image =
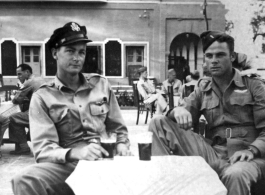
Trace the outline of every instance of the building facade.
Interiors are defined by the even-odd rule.
[[[176,69],[178,78],[183,80],[188,72],[196,69],[201,71],[203,60],[202,46],[198,35],[206,29],[206,23],[201,12],[203,0],[126,0],[122,1],[112,0],[57,0],[53,1],[29,0],[0,0],[0,72],[3,76],[5,84],[13,84],[17,83],[16,74],[16,68],[21,62],[31,65],[34,74],[41,76],[48,80],[53,78],[56,73],[56,63],[47,48],[46,44],[54,29],[62,26],[68,22],[73,21],[86,26],[88,36],[93,42],[87,44],[87,55],[83,72],[88,73],[92,72],[99,73],[109,78],[112,85],[126,85],[131,84],[130,79],[135,77],[135,70],[140,66],[146,66],[148,70],[148,75],[155,78],[159,83],[166,79],[168,68]],[[207,17],[210,30],[225,30],[225,16],[226,11],[223,4],[216,0],[207,0]]]

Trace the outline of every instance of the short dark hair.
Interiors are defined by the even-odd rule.
[[[231,54],[233,54],[234,50],[234,38],[226,34],[221,35],[218,39],[216,39],[217,42],[222,43],[224,42],[227,43],[230,53]]]
[[[16,69],[21,68],[22,71],[28,70],[32,75],[32,68],[27,64],[21,64],[17,67],[18,68]]]

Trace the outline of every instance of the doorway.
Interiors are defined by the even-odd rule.
[[[202,63],[200,59],[201,59],[202,48],[201,43],[199,36],[193,33],[181,33],[174,38],[170,45],[170,53],[168,59],[168,69],[175,69],[177,77],[177,79],[181,80],[182,82],[186,82],[186,76],[190,74],[190,71],[193,71],[198,69],[198,64]]]
[[[37,76],[41,76],[41,71],[40,54],[40,46],[22,46],[22,63],[24,63],[30,65],[32,69],[34,75]]]

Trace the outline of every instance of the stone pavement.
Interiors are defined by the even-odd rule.
[[[32,153],[31,155],[27,155],[15,156],[9,155],[9,151],[14,150],[14,144],[6,144],[2,146],[2,152],[3,156],[0,160],[0,195],[13,195],[10,182],[11,178],[23,168],[27,166],[35,163]],[[148,123],[144,125],[145,117],[145,113],[141,114],[140,117],[139,121],[139,125],[136,125],[137,111],[136,109],[130,109],[126,110],[122,109],[122,115],[128,128],[129,133],[129,137],[131,141],[131,150],[134,155],[138,155],[138,149],[136,140],[136,136],[140,134],[141,132],[146,131],[147,131],[148,125],[150,121],[150,116],[149,114]],[[30,146],[30,141],[29,144]]]

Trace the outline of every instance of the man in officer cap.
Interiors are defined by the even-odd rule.
[[[152,148],[153,155],[166,155],[199,156],[203,157],[206,161],[218,174],[221,180],[228,190],[228,195],[249,195],[252,184],[265,177],[265,89],[264,84],[260,79],[241,76],[238,70],[232,68],[232,63],[235,59],[234,52],[234,40],[231,36],[219,31],[208,31],[201,34],[206,65],[207,65],[212,77],[206,77],[200,80],[197,85],[194,92],[187,98],[184,106],[175,108],[168,111],[167,116],[158,117],[150,122],[149,130],[154,132]],[[199,118],[203,114],[208,123],[208,127],[204,137],[194,132],[198,129]]]
[[[103,154],[108,156],[108,152],[100,145],[100,139],[115,133],[117,138],[116,145],[116,149],[117,155],[130,155],[127,129],[122,118],[121,113],[114,94],[111,89],[107,79],[98,75],[88,75],[86,79],[80,72],[84,64],[86,53],[86,43],[91,42],[88,38],[85,26],[81,26],[73,21],[64,25],[62,28],[56,29],[48,42],[48,46],[54,58],[57,62],[57,73],[53,83],[42,86],[34,95],[31,100],[29,115],[30,121],[31,136],[33,151],[37,164],[31,166],[13,178],[12,183],[14,194],[25,194],[29,195],[46,194],[60,194],[64,195],[73,193],[65,182],[67,178],[73,171],[77,164],[78,160],[89,160],[93,161],[102,158]]]

